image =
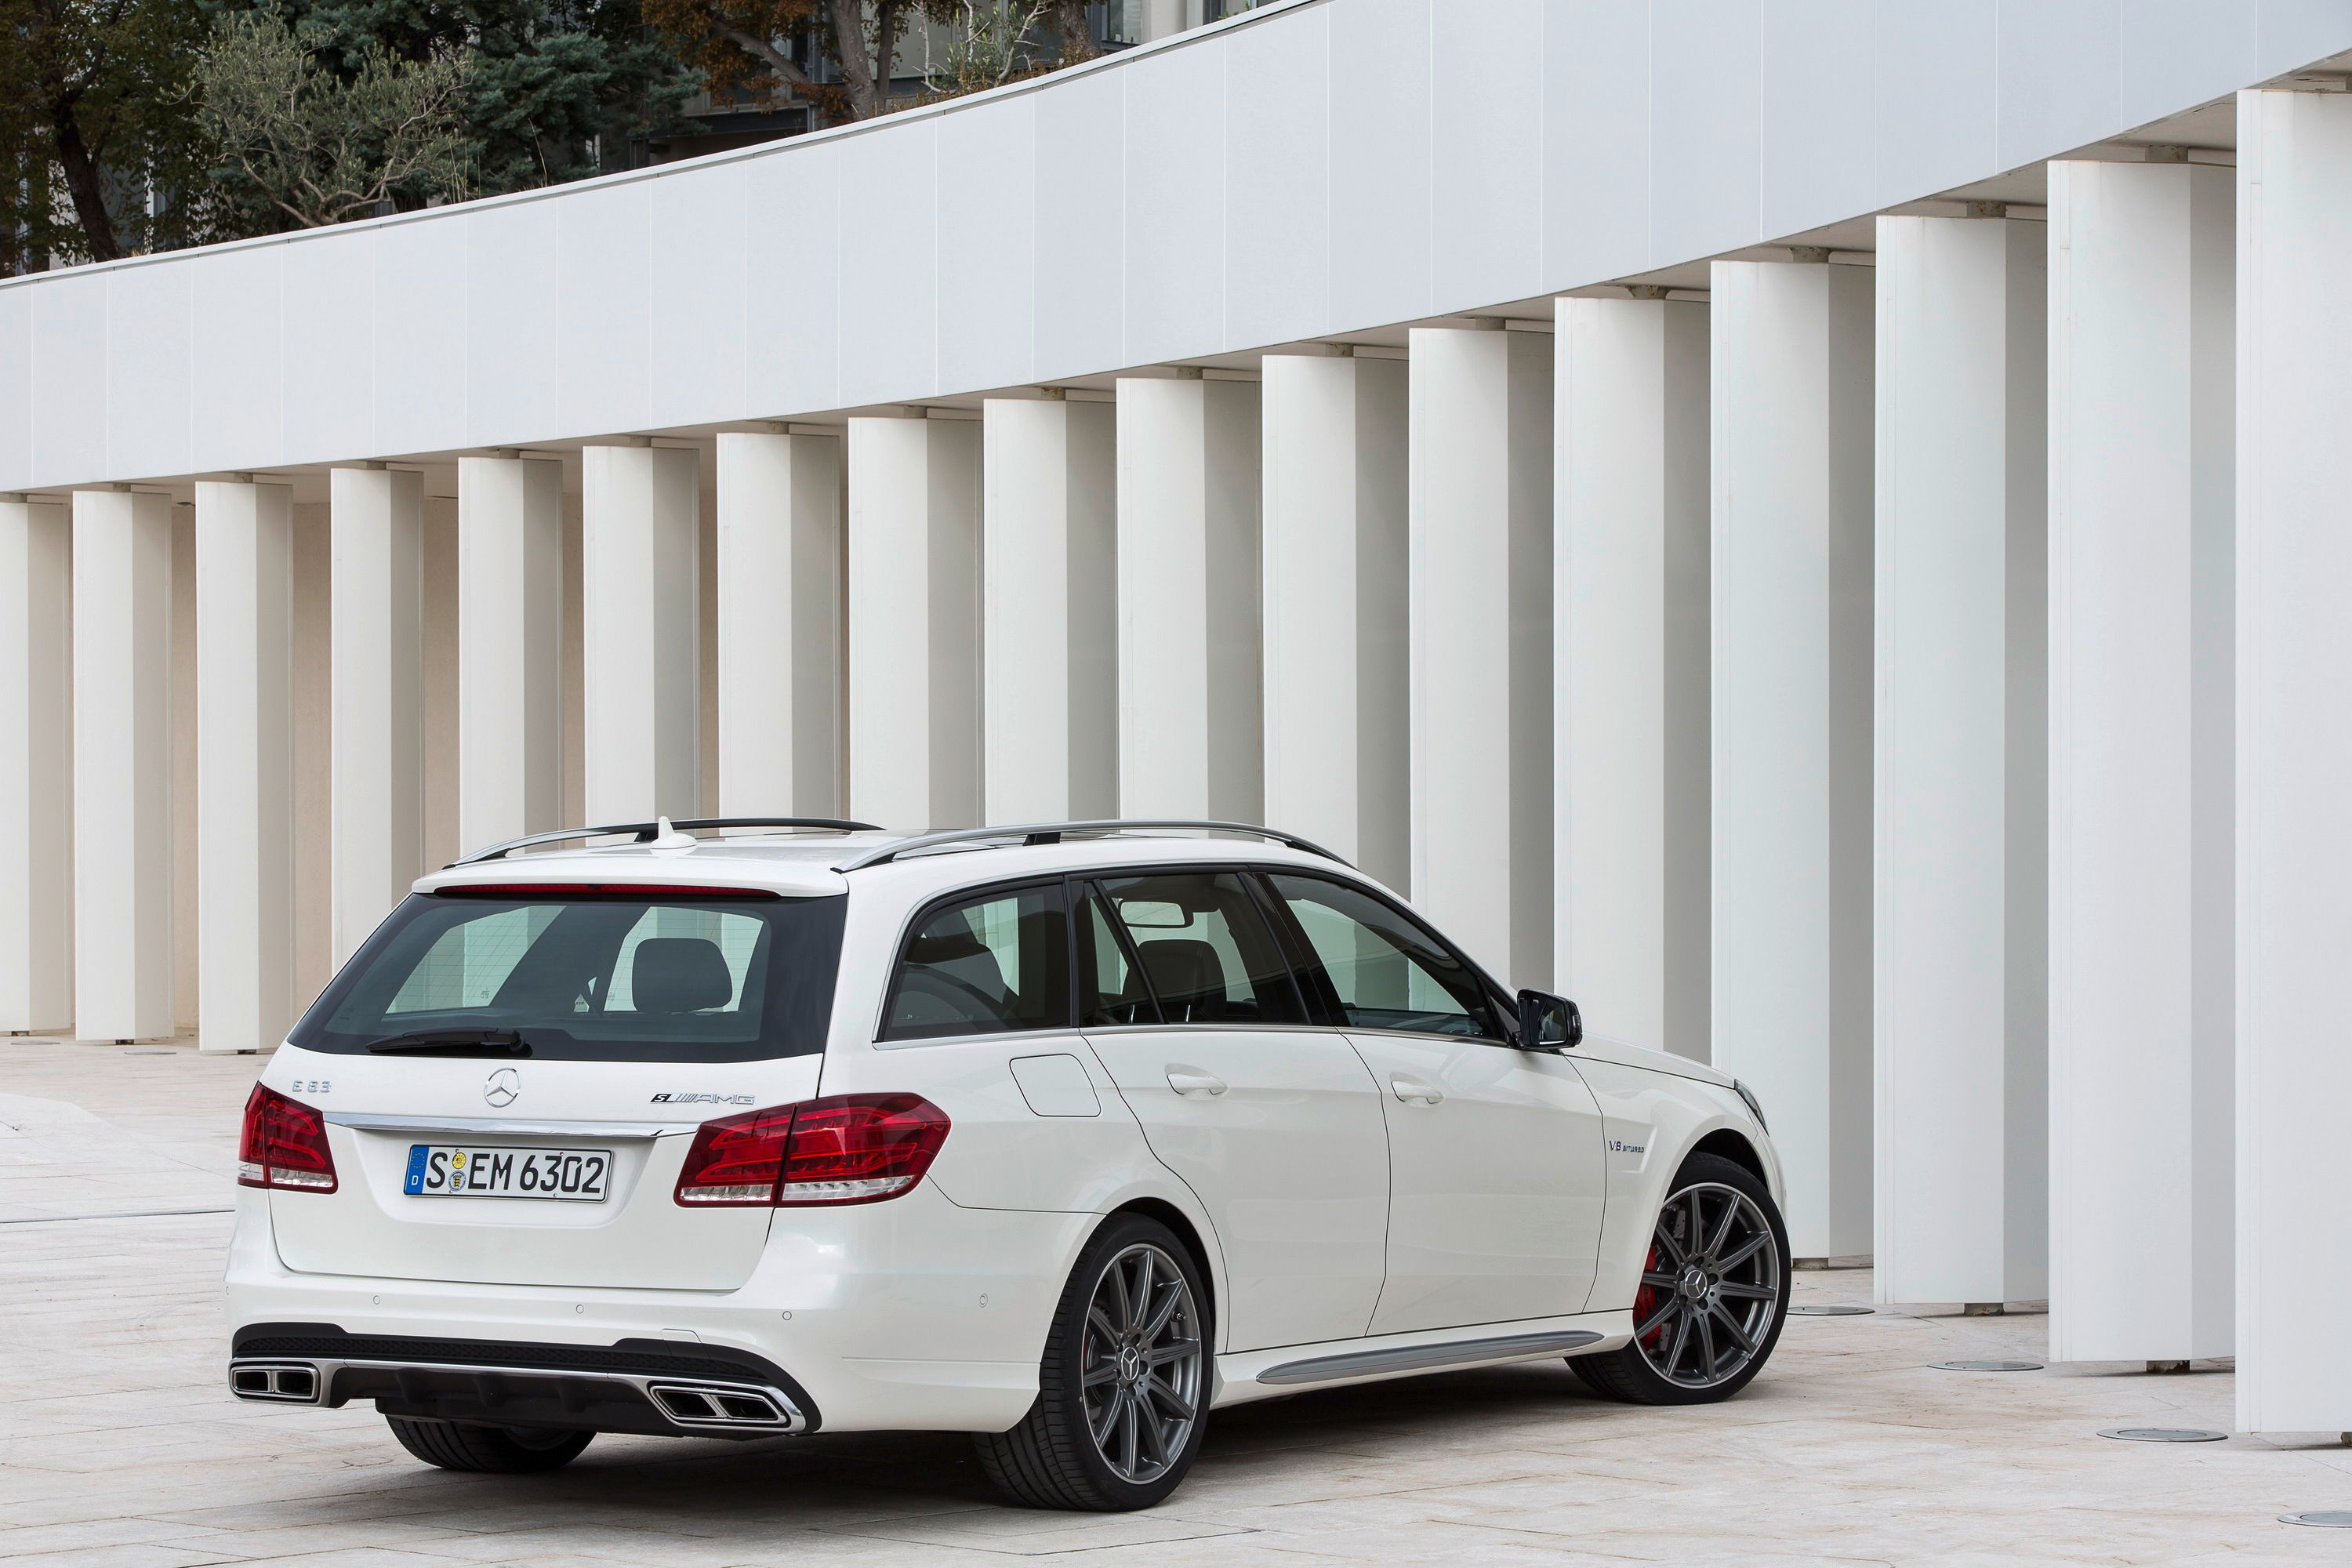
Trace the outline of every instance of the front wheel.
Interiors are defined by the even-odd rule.
[[[1570,1366],[1590,1388],[1608,1398],[1647,1405],[1688,1405],[1720,1401],[1746,1387],[1769,1359],[1785,1321],[1790,1259],[1785,1226],[1766,1186],[1752,1172],[1727,1159],[1705,1153],[1693,1155],[1679,1172],[1654,1226],[1633,1310],[1633,1342],[1613,1352],[1569,1358]]]
[[[1084,1250],[1062,1294],[1041,1362],[1039,1399],[1021,1423],[1004,1434],[974,1434],[978,1457],[994,1487],[1012,1501],[1032,1507],[1098,1511],[1131,1510],[1154,1506],[1171,1493],[1190,1469],[1202,1439],[1209,1393],[1209,1330],[1204,1290],[1188,1248],[1163,1225],[1139,1215],[1124,1215],[1106,1225]]]
[[[436,1420],[386,1416],[394,1435],[413,1456],[436,1467],[459,1471],[508,1474],[537,1473],[553,1470],[572,1462],[588,1445],[594,1434],[589,1431],[465,1426]]]

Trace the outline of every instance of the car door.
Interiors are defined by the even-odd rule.
[[[1585,1310],[1594,1279],[1606,1185],[1600,1109],[1569,1058],[1518,1050],[1509,1040],[1496,999],[1467,962],[1402,908],[1366,889],[1318,876],[1276,872],[1265,875],[1300,963],[1302,983],[1355,1047],[1379,1085],[1389,1132],[1391,1204],[1384,1285],[1370,1329],[1376,1334],[1573,1314]]]
[[[1255,897],[1237,872],[1171,870],[1103,879],[1086,892],[1078,920],[1081,1028],[1139,1121],[1155,1155],[1194,1190],[1213,1224],[1229,1278],[1221,1311],[1227,1351],[1358,1338],[1365,1332],[1382,1285],[1388,1200],[1387,1135],[1380,1091],[1363,1061],[1339,1035],[1307,1025],[1304,1003]]]

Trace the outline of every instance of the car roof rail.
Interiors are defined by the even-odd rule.
[[[1128,834],[1173,831],[1234,834],[1260,837],[1347,866],[1350,864],[1331,850],[1298,836],[1258,825],[1211,820],[1150,819],[1111,819],[1003,826],[920,834],[879,846],[835,865],[834,870],[845,873],[890,862],[904,855],[961,845],[1004,847],[1055,844],[1068,837],[1108,837]]]
[[[884,831],[876,825],[854,820],[809,817],[719,817],[677,820],[659,818],[653,821],[576,827],[532,834],[481,848],[450,862],[444,869],[496,860],[530,847],[572,839],[629,835],[639,844],[653,843],[675,830],[741,828],[796,828],[846,833]]]

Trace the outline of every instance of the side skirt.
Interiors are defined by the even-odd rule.
[[[1478,1365],[1497,1364],[1615,1348],[1629,1341],[1632,1328],[1630,1310],[1512,1323],[1474,1325],[1441,1332],[1420,1332],[1233,1353],[1217,1358],[1218,1388],[1212,1407],[1236,1405],[1315,1388],[1335,1387]]]

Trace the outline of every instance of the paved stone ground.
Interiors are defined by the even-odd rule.
[[[2231,1376],[2224,1367],[2157,1379],[2111,1365],[1991,1375],[1927,1371],[1934,1360],[2040,1357],[2045,1320],[2032,1312],[1974,1320],[1930,1310],[1790,1321],[1772,1366],[1740,1400],[1695,1411],[1632,1410],[1591,1399],[1558,1362],[1448,1375],[1251,1406],[1215,1416],[1200,1466],[1171,1503],[1143,1516],[1068,1516],[996,1505],[959,1437],[833,1436],[753,1444],[605,1437],[565,1472],[535,1479],[461,1478],[412,1463],[365,1405],[325,1413],[238,1405],[223,1391],[219,1293],[236,1118],[257,1059],[6,1039],[0,1042],[0,1559],[157,1568],[249,1561],[330,1568],[415,1568],[420,1563],[980,1564],[1011,1556],[1276,1568],[1327,1563],[2347,1563],[2352,1534],[2275,1523],[2281,1511],[2352,1508],[2352,1453],[2328,1435],[2174,1447],[2101,1440],[2099,1426],[2230,1425]],[[1868,1300],[1869,1275],[1842,1270],[1800,1277],[1803,1300]]]

